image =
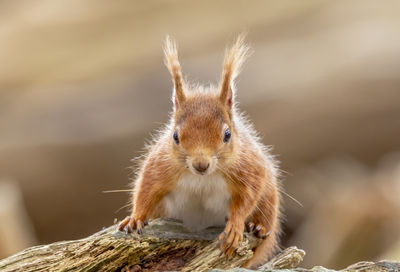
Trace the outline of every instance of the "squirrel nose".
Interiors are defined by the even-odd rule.
[[[193,166],[198,172],[203,173],[208,169],[210,164],[208,164],[210,163],[205,161],[202,161],[198,162],[193,162]]]

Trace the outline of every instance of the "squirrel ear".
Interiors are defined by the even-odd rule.
[[[242,65],[249,54],[249,48],[244,42],[246,35],[242,33],[238,37],[236,41],[232,47],[228,50],[226,50],[223,66],[223,70],[221,82],[220,100],[231,110],[233,105],[234,95],[233,90],[235,86],[235,80],[239,73]]]
[[[170,72],[172,76],[174,87],[173,95],[173,99],[174,105],[176,109],[185,101],[184,84],[181,71],[181,67],[178,58],[177,47],[175,42],[167,36],[165,40],[163,49],[164,49],[165,60],[165,64]]]

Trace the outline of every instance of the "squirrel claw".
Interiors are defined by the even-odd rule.
[[[119,224],[118,229],[120,231],[124,231],[126,228],[126,232],[128,233],[132,233],[135,229],[138,234],[142,234],[142,230],[147,223],[140,220],[135,220],[135,218],[131,216],[128,216]]]
[[[145,224],[145,223],[140,220],[137,220],[136,223],[136,230],[138,234],[142,234],[142,229],[144,228]]]
[[[267,231],[265,227],[260,224],[256,224],[252,222],[248,222],[247,224],[246,222],[246,228],[247,232],[251,233],[256,237],[260,239],[265,239],[269,236],[270,232],[271,231]]]
[[[256,225],[252,222],[248,222],[247,224],[246,222],[245,228],[246,226],[246,230],[249,234],[250,233],[254,231],[254,226]]]
[[[129,234],[133,232],[133,230],[131,226],[129,224],[126,228],[126,232]]]
[[[219,236],[219,240],[221,244],[220,247],[222,253],[229,259],[231,258],[238,247],[239,243],[242,239],[243,235],[242,231],[241,231],[230,224],[228,223],[223,233]]]
[[[124,229],[128,224],[130,220],[130,216],[128,216],[123,220],[121,221],[118,227],[119,232],[120,231],[123,231]]]

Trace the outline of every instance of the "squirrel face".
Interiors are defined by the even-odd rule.
[[[226,161],[228,156],[232,156],[234,151],[235,133],[235,129],[229,114],[223,104],[217,96],[208,94],[196,94],[192,97],[188,97],[175,111],[175,126],[171,140],[173,148],[182,157],[186,167],[190,169],[193,173],[203,175],[212,173],[216,169],[221,167]]]
[[[235,145],[239,141],[233,121],[234,113],[234,92],[235,86],[234,81],[239,72],[241,66],[248,53],[248,49],[244,44],[244,35],[241,35],[231,49],[226,53],[223,65],[223,70],[221,82],[219,88],[213,89],[209,89],[198,87],[189,91],[183,79],[177,51],[176,44],[167,37],[164,48],[165,58],[165,63],[171,73],[174,85],[173,99],[174,105],[174,113],[173,124],[171,134],[171,144],[174,156],[177,158],[177,162],[183,167],[189,168],[193,173],[202,175],[209,174],[218,169],[222,171],[235,157]]]

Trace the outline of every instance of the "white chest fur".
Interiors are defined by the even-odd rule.
[[[219,171],[208,175],[201,176],[188,172],[182,175],[174,191],[165,196],[163,200],[167,217],[178,219],[183,221],[186,226],[194,230],[203,229],[210,226],[220,226],[225,224],[225,217],[229,216],[229,207],[231,196],[228,190],[224,177]]]

